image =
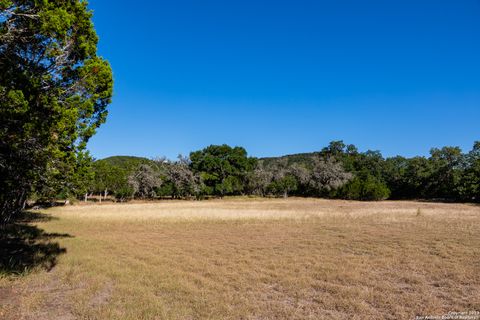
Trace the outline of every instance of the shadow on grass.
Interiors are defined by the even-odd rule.
[[[0,226],[0,274],[20,274],[25,273],[36,268],[42,268],[49,271],[55,266],[59,255],[66,253],[66,249],[61,247],[58,243],[51,241],[56,238],[62,238],[73,237],[68,234],[48,233],[36,226],[29,224],[33,222],[43,222],[55,219],[51,216],[39,213],[33,213],[25,212],[13,223],[6,225]]]

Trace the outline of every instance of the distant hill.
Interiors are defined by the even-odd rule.
[[[314,158],[319,155],[319,152],[313,152],[309,153],[304,153],[294,154],[277,157],[272,157],[260,158],[259,160],[267,167],[282,159],[287,159],[289,165],[295,164],[301,164],[307,166],[305,167],[309,167],[312,163]]]
[[[130,156],[111,156],[113,157],[103,158],[105,159],[96,160],[96,162],[104,162],[110,165],[119,167],[125,169],[129,171],[138,167],[139,165],[152,163],[152,160],[148,159],[149,158]]]

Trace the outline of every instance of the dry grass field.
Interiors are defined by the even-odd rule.
[[[198,202],[174,201],[122,204],[80,205],[45,210],[43,218],[32,224],[40,229],[31,244],[47,246],[59,243],[56,266],[49,260],[42,261],[34,271],[21,275],[6,273],[0,277],[0,319],[133,319],[412,319],[420,315],[438,316],[455,311],[462,312],[480,310],[480,207],[472,205],[395,202],[366,203],[309,199],[228,199]]]

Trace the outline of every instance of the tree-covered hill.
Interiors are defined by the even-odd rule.
[[[101,159],[94,161],[99,163],[102,162],[112,166],[120,167],[120,168],[128,170],[135,169],[142,164],[151,164],[153,161],[147,158],[142,157],[130,156],[113,156],[102,159]]]
[[[294,154],[276,157],[270,157],[260,158],[259,160],[266,166],[270,166],[279,161],[282,161],[282,159],[287,159],[288,164],[291,165],[295,164],[302,165],[303,165],[307,167],[311,167],[315,158],[321,153],[319,152],[311,152],[309,153],[304,153]]]

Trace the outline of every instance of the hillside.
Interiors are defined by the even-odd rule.
[[[288,164],[291,165],[295,163],[299,164],[303,164],[308,167],[310,167],[311,162],[312,164],[312,159],[320,153],[318,152],[312,152],[308,153],[304,153],[294,154],[276,157],[271,157],[259,158],[259,160],[263,162],[264,165],[268,167],[269,166],[278,161],[281,159],[288,159]]]
[[[126,169],[130,169],[136,167],[141,164],[150,163],[153,161],[147,158],[132,156],[113,156],[107,158],[96,160],[96,162],[104,162],[110,165],[115,166]]]

